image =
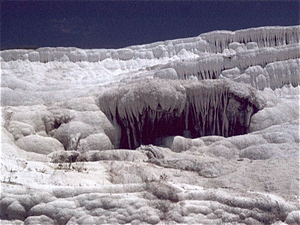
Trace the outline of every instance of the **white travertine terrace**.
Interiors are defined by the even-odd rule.
[[[118,49],[41,48],[35,50],[14,49],[0,51],[1,73],[1,177],[0,224],[68,224],[229,224],[300,224],[299,189],[299,83],[300,67],[299,26],[285,27],[263,27],[234,31],[213,31],[195,37],[164,41]]]

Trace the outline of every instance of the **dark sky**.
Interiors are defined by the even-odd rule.
[[[238,1],[4,1],[1,5],[1,49],[14,48],[32,48],[48,46],[54,47],[59,46],[70,46],[84,48],[117,48],[131,45],[149,43],[157,41],[196,36],[202,33],[215,30],[233,30],[263,26],[286,26],[299,24],[299,1],[243,1]]]

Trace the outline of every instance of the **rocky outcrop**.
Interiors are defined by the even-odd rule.
[[[186,135],[192,137],[197,137],[211,135],[220,135],[225,137],[248,133],[251,116],[264,106],[264,100],[257,94],[255,90],[246,85],[236,85],[236,83],[225,80],[209,80],[200,82],[186,81],[174,81],[150,80],[145,82],[123,87],[105,92],[99,98],[99,107],[111,120],[115,124],[119,124],[122,130],[122,134],[120,144],[121,148],[135,148],[142,144],[146,144],[155,143],[155,140],[161,137],[176,135]]]

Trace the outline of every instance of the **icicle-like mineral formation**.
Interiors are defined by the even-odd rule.
[[[97,62],[105,69],[111,71],[133,71],[133,66],[136,71],[151,70],[156,77],[160,77],[164,79],[184,79],[197,78],[198,80],[207,79],[218,79],[224,71],[236,68],[240,70],[240,77],[235,80],[251,84],[255,88],[263,89],[267,87],[274,89],[289,84],[296,86],[300,83],[299,68],[299,62],[294,63],[286,62],[288,60],[299,60],[300,56],[300,47],[299,43],[300,31],[300,26],[293,26],[285,27],[275,26],[273,27],[265,27],[253,28],[235,31],[214,31],[202,34],[196,37],[173,40],[162,41],[143,45],[131,46],[120,49],[95,49],[61,48],[41,48],[34,50],[26,50],[22,49],[1,51],[1,56],[0,60],[4,61],[3,66],[5,68],[5,62],[17,60],[46,63],[51,61],[55,61],[73,63],[86,62],[93,63]],[[264,69],[264,73],[252,75],[243,72],[252,66],[259,66]],[[274,79],[282,73],[283,79]],[[279,61],[280,67],[274,65]],[[227,73],[226,78],[232,77]]]
[[[285,46],[299,43],[300,35],[300,26],[293,26],[285,27],[275,26],[273,27],[265,27],[253,28],[235,31],[214,31],[202,34],[196,37],[162,41],[149,44],[131,46],[120,49],[80,49],[72,47],[70,48],[61,47],[55,48],[47,47],[29,50],[22,49],[16,50],[9,50],[1,51],[1,56],[4,61],[19,60],[24,60],[44,62],[55,61],[69,61],[74,62],[83,61],[96,62],[101,61],[107,58],[117,59],[126,61],[132,59],[140,58],[141,59],[151,59],[167,57],[171,57],[178,54],[183,50],[199,55],[205,52],[214,53],[222,53],[227,49],[244,50],[257,48]]]
[[[225,137],[248,133],[251,116],[259,110],[263,108],[264,100],[257,94],[256,90],[248,85],[240,84],[227,80],[184,81],[167,81],[158,79],[154,79],[133,84],[104,92],[99,98],[99,107],[115,124],[119,124],[122,130],[122,134],[120,142],[120,147],[133,149],[143,144],[147,144],[154,143],[157,138],[174,135],[179,135],[191,137],[197,137],[209,135],[221,135]]]
[[[295,43],[299,43],[299,26],[295,26],[285,27],[276,26],[274,27],[263,27],[240,30],[234,32],[228,31],[216,31],[205,33],[200,35],[201,38],[209,43],[210,48],[212,52],[219,53],[223,52],[224,49],[228,48],[229,43],[236,42],[246,44],[252,42],[257,43],[258,47],[271,47],[283,45],[287,45]]]

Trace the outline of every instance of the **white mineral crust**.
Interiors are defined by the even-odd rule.
[[[287,27],[263,27],[234,31],[214,31],[190,38],[164,41],[116,49],[40,48],[33,50],[18,49],[1,51],[1,179],[0,224],[174,224],[300,224],[299,193],[299,101],[300,49],[299,44],[300,26]]]

